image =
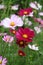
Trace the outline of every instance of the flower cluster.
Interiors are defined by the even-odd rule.
[[[27,8],[21,9],[15,14],[13,14],[9,17],[7,17],[2,20],[1,19],[0,26],[4,27],[5,30],[6,28],[9,29],[8,33],[9,31],[9,35],[6,31],[6,33],[0,33],[0,36],[4,37],[1,39],[5,42],[10,44],[10,45],[15,41],[13,40],[17,40],[15,42],[18,46],[20,49],[18,50],[18,54],[21,56],[26,56],[25,51],[24,53],[24,49],[27,45],[31,50],[35,50],[38,51],[39,49],[37,45],[36,47],[36,44],[31,45],[31,44],[34,40],[35,35],[35,31],[37,34],[41,32],[41,29],[39,29],[43,27],[43,21],[40,17],[36,18],[38,17],[35,17],[34,13],[35,15],[38,11],[38,15],[41,16],[43,16],[43,12],[40,12],[42,8],[42,6],[38,3],[35,1],[36,2],[32,2],[28,5],[31,7]],[[0,56],[0,65],[6,65],[7,61],[6,58],[2,58],[2,56]],[[34,29],[31,29],[31,26],[33,26],[32,20],[31,22],[29,18],[30,18],[35,22],[33,23],[38,23],[38,26],[34,26]],[[19,6],[20,5],[15,5],[10,8],[13,10],[18,10]],[[0,9],[2,9],[6,8],[6,6],[5,8],[3,4],[2,7],[0,4]],[[11,36],[11,34],[12,34],[12,35]]]

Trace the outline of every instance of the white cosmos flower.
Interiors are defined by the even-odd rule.
[[[31,26],[32,24],[32,22],[30,21],[28,21],[28,25]]]
[[[11,6],[11,9],[14,10],[18,10],[19,5],[15,5]]]
[[[0,9],[4,9],[5,7],[5,5],[1,4],[0,5]]]
[[[6,28],[10,28],[15,29],[16,26],[21,26],[19,27],[23,26],[23,22],[21,18],[19,16],[15,15],[11,15],[11,18],[5,18],[5,19],[1,21],[1,24]]]
[[[40,27],[34,27],[34,31],[35,30],[37,34],[41,32],[41,31]]]
[[[38,51],[39,50],[37,46],[35,44],[31,45],[29,44],[28,46],[30,49]]]
[[[32,7],[34,9],[39,10],[40,9],[41,11],[42,6],[43,5],[41,5],[35,1],[36,2],[32,2],[29,4],[31,8]]]
[[[25,24],[28,24],[30,27],[32,24],[32,22],[27,19],[29,18],[25,18]]]

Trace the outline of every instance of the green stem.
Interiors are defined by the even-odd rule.
[[[26,0],[25,3],[25,9],[27,6],[27,1],[29,0]]]
[[[11,3],[11,0],[10,0],[8,5],[7,16],[9,15]]]

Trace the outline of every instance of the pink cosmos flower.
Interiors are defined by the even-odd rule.
[[[28,15],[32,12],[32,8],[28,8],[24,9],[22,9],[17,13],[21,16],[26,15]]]
[[[6,65],[7,61],[7,59],[2,57],[1,55],[0,58],[0,65]]]
[[[5,35],[2,39],[6,42],[7,42],[11,43],[14,39],[15,38],[9,35]]]
[[[43,20],[40,18],[34,18],[36,17],[32,18],[35,19],[33,20],[41,24],[42,26],[43,24]]]
[[[1,24],[6,28],[16,29],[15,28],[16,26],[20,26],[19,27],[23,26],[23,22],[21,18],[18,16],[14,14],[13,16],[12,14],[10,18],[5,18],[5,19],[1,21]]]

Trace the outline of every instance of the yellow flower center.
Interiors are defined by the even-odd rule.
[[[9,41],[10,39],[11,38],[6,38],[6,41]]]
[[[22,45],[23,43],[21,40],[20,44]]]
[[[28,35],[27,34],[23,34],[23,38],[28,38]]]
[[[2,64],[2,60],[0,60],[0,64]]]
[[[25,10],[24,14],[26,15],[27,13]]]
[[[10,26],[15,26],[15,24],[16,23],[12,22],[11,21]]]
[[[16,32],[17,31],[13,31],[14,35]]]
[[[22,55],[22,53],[19,54]]]

